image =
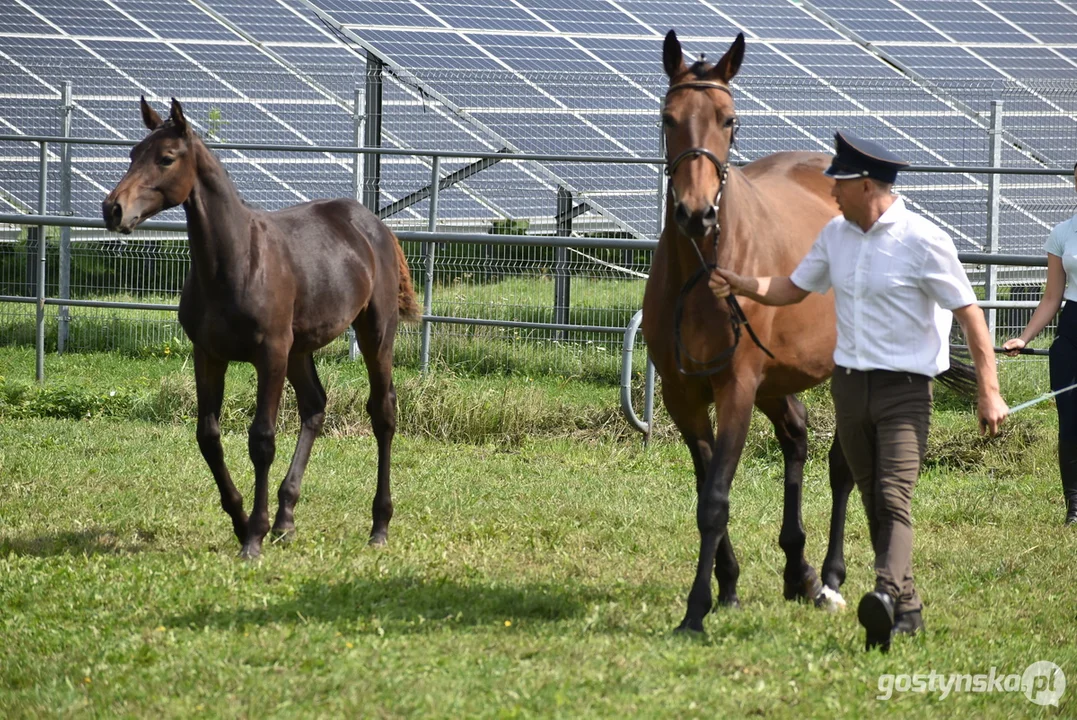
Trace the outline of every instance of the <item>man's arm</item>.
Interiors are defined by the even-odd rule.
[[[765,305],[780,306],[798,303],[808,296],[809,291],[801,289],[788,277],[744,277],[726,269],[716,268],[712,273],[708,283],[714,295],[720,299],[732,294],[743,296]]]
[[[977,408],[981,434],[989,431],[993,435],[997,434],[999,426],[1010,411],[1000,394],[992,341],[981,309],[975,304],[970,304],[952,311],[964,331],[977,373],[978,397]]]

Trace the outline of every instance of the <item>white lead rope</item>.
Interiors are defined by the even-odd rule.
[[[1022,410],[1061,394],[1077,388],[1077,382],[1067,387],[1044,394],[1038,397],[1010,408],[1008,414],[1012,415],[1014,413]]]

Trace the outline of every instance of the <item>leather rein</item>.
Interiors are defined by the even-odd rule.
[[[697,243],[691,240],[691,245],[700,261],[700,267],[687,282],[678,295],[674,312],[675,360],[678,371],[685,376],[709,376],[719,373],[728,367],[739,344],[742,324],[753,342],[767,355],[773,359],[774,355],[761,343],[735,296],[731,294],[726,297],[734,340],[730,346],[711,359],[701,360],[694,358],[684,346],[681,330],[685,300],[695,285],[717,267],[717,262],[707,264]],[[706,147],[691,147],[667,162],[665,173],[670,180],[670,190],[676,203],[676,191],[671,182],[673,174],[681,163],[688,159],[703,157],[714,164],[718,174],[719,184],[713,203],[717,219],[722,194],[727,180],[730,166],[728,161],[723,161]],[[666,99],[674,92],[684,89],[717,89],[732,96],[731,90],[725,84],[702,80],[683,83],[673,86],[667,91]],[[683,365],[682,356],[703,369],[695,371],[687,371]],[[715,260],[721,231],[719,221],[717,220],[714,228],[715,238]],[[733,124],[730,149],[735,141],[737,125]]]

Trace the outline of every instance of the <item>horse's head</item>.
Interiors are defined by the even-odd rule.
[[[685,64],[680,43],[674,31],[670,30],[665,39],[663,50],[664,68],[671,81],[665,98],[662,115],[667,153],[667,173],[672,196],[673,216],[682,232],[698,242],[717,226],[719,198],[728,172],[728,160],[738,123],[728,82],[737,74],[743,60],[745,45],[743,34],[739,34],[728,50],[715,65],[706,64],[702,57],[690,66]]]
[[[142,96],[141,109],[143,124],[152,132],[130,151],[131,163],[125,175],[103,202],[102,209],[105,222],[109,230],[129,233],[141,222],[160,212],[185,202],[192,191],[196,177],[196,163],[194,150],[196,139],[185,118],[180,103],[173,97],[169,118],[163,121]]]

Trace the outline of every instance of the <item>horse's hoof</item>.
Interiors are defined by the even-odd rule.
[[[823,585],[819,579],[815,570],[809,567],[804,573],[798,582],[785,581],[783,587],[783,595],[786,600],[811,601],[815,601],[819,596],[823,589]]]
[[[384,547],[387,543],[387,532],[380,532],[372,534],[367,544],[371,547]]]
[[[739,598],[735,595],[728,597],[719,596],[717,600],[717,604],[722,607],[735,610],[739,610],[741,607],[739,600]]]
[[[686,617],[674,631],[675,634],[680,636],[697,638],[705,636],[702,620],[697,620]]]
[[[827,586],[823,586],[820,592],[814,599],[814,603],[816,607],[831,613],[835,613],[843,611],[848,606],[842,595],[837,591]]]
[[[256,561],[260,559],[261,555],[261,547],[248,544],[249,545],[244,545],[239,554],[240,558],[247,561]]]

